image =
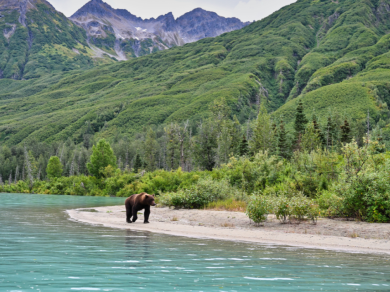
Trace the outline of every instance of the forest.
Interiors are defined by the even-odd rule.
[[[118,137],[109,142],[103,139],[97,140],[86,130],[83,143],[76,145],[69,139],[61,143],[35,143],[10,147],[2,146],[0,156],[0,190],[4,192],[127,197],[133,194],[144,192],[157,195],[159,204],[181,208],[217,208],[247,211],[249,218],[260,224],[268,213],[276,214],[281,221],[311,219],[315,222],[319,216],[351,218],[373,222],[390,222],[389,158],[379,125],[371,125],[368,111],[365,125],[354,123],[334,112],[330,111],[325,123],[321,124],[315,113],[310,117],[306,116],[303,105],[300,101],[295,111],[293,128],[287,129],[282,118],[270,116],[264,104],[260,105],[257,119],[241,124],[231,111],[224,98],[215,101],[210,107],[211,118],[199,121],[188,121],[182,124],[174,123],[164,127],[149,128],[129,140]]]

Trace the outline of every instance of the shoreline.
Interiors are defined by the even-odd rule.
[[[331,250],[345,252],[373,254],[390,254],[390,237],[379,239],[339,236],[333,236],[318,234],[307,234],[307,228],[311,233],[314,229],[319,233],[323,228],[329,219],[325,219],[318,225],[305,224],[297,226],[291,224],[283,225],[275,221],[258,227],[250,224],[244,213],[223,211],[201,210],[174,210],[166,208],[153,208],[150,218],[150,224],[143,224],[143,215],[139,214],[137,223],[129,224],[125,222],[124,206],[112,206],[110,207],[86,208],[66,210],[70,220],[86,224],[137,231],[145,231],[169,235],[205,239],[264,244]],[[358,225],[364,227],[373,225],[353,222],[342,222],[338,225],[354,226]],[[297,229],[304,230],[305,234],[297,233]],[[390,224],[382,225],[390,230]]]

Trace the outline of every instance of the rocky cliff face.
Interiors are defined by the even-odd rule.
[[[123,9],[114,9],[110,6],[101,0],[92,0],[85,5],[70,18],[73,22],[86,30],[90,44],[111,53],[115,52],[119,59],[124,59],[149,54],[155,51],[166,49],[173,46],[180,46],[186,43],[193,42],[208,37],[214,37],[224,33],[239,29],[248,24],[242,22],[236,18],[227,18],[221,17],[214,13],[198,8],[176,19],[171,12],[158,18],[144,19],[140,18]]]

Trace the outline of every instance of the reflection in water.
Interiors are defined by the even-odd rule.
[[[118,230],[88,225],[69,221],[63,210],[71,208],[92,207],[113,204],[122,204],[123,199],[105,198],[0,194],[0,291],[134,291],[138,290],[153,291],[331,291],[390,291],[390,258],[385,256],[339,253],[331,251],[311,250],[287,247],[225,242],[210,240],[200,240],[127,230]]]

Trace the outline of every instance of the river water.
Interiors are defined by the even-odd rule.
[[[224,242],[213,240],[193,239],[125,230],[118,230],[88,225],[70,221],[64,210],[74,208],[103,206],[123,204],[123,199],[113,198],[79,197],[37,195],[0,194],[0,291],[18,292],[25,291],[45,291],[49,292],[72,291],[244,291],[390,291],[390,256],[368,255],[265,245]]]

